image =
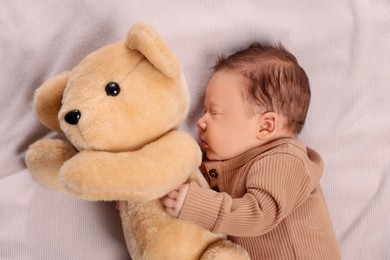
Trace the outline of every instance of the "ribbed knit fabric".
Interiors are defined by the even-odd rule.
[[[341,259],[336,239],[324,197],[319,183],[323,172],[323,161],[318,153],[304,145],[296,139],[281,139],[251,150],[230,160],[222,161],[207,161],[203,163],[202,170],[211,187],[219,192],[202,188],[192,182],[181,212],[179,218],[195,222],[214,232],[227,234],[230,239],[244,247],[249,253],[253,259],[312,259]]]

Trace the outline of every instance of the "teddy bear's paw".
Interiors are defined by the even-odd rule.
[[[58,139],[43,139],[39,140],[31,145],[30,146],[26,154],[26,161],[31,163],[44,163],[45,165],[49,164],[56,164],[60,163],[62,164],[69,159],[74,156],[77,152],[73,146],[69,142]]]
[[[46,186],[47,186],[56,190],[63,190],[63,185],[59,181],[59,173],[60,169],[64,163],[66,161],[75,155],[77,152],[72,145],[67,142],[62,140],[47,139],[43,139],[38,141],[31,145],[27,151],[25,160],[28,167],[33,177]]]
[[[245,249],[244,249],[239,245],[227,240],[221,240],[209,247],[200,259],[203,260],[249,260],[251,259],[249,255]]]

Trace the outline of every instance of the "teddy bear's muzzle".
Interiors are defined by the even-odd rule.
[[[64,118],[67,123],[73,125],[77,125],[81,117],[81,112],[79,110],[75,109],[67,113]]]

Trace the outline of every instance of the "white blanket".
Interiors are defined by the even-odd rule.
[[[190,88],[192,104],[190,114],[182,129],[196,136],[196,121],[202,110],[202,99],[205,86],[210,75],[210,68],[218,55],[230,53],[254,41],[281,42],[296,56],[311,78],[312,101],[305,129],[300,137],[305,143],[321,153],[327,166],[322,183],[342,253],[343,259],[390,259],[390,47],[390,2],[386,0],[274,1],[269,0],[249,1],[206,1],[175,1],[77,0],[59,1],[1,0],[0,5],[0,148],[0,259],[98,259],[106,260],[129,259],[123,239],[119,217],[112,203],[83,201],[48,189],[32,179],[24,163],[24,154],[29,144],[49,133],[40,125],[32,108],[33,91],[47,78],[71,68],[87,54],[105,44],[122,39],[134,22],[148,22],[160,33],[179,57]]]

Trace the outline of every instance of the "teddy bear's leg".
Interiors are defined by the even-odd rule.
[[[240,246],[239,245],[227,240],[221,240],[216,243],[210,246],[204,254],[202,255],[201,260],[250,260],[250,256],[248,254],[245,249],[244,249]]]
[[[25,160],[28,167],[32,175],[36,179],[44,185],[55,190],[64,192],[68,193],[60,181],[60,170],[63,164],[77,153],[77,152],[70,143],[62,140],[47,139],[43,139],[36,142],[30,146],[26,154]]]

